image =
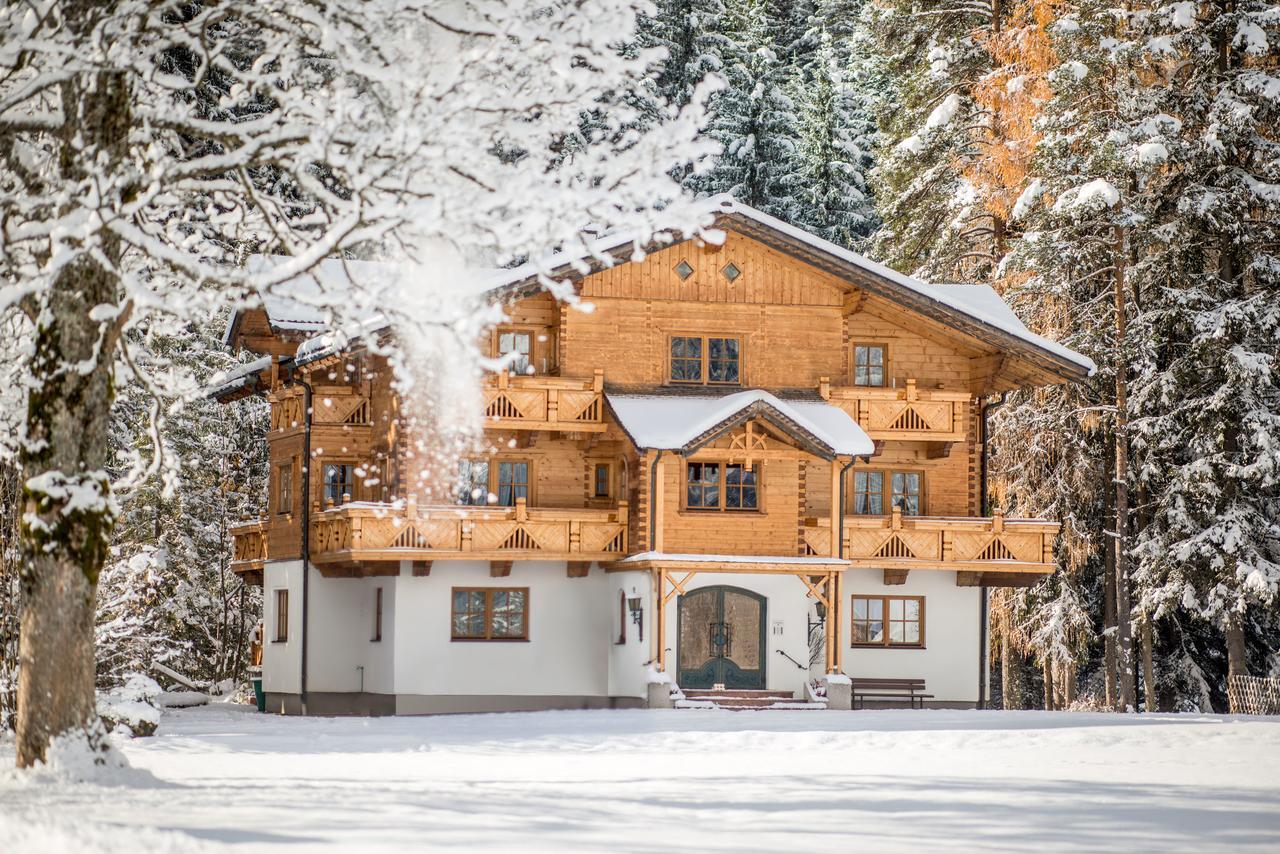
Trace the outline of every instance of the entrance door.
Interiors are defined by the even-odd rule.
[[[713,586],[699,589],[678,598],[678,685],[690,688],[710,688],[719,682],[731,689],[763,689],[765,684],[765,649],[764,634],[766,603],[764,597],[744,589],[724,586]]]

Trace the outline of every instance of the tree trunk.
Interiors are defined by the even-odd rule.
[[[1107,535],[1104,539],[1104,613],[1103,617],[1104,637],[1104,656],[1103,665],[1106,707],[1110,709],[1118,709],[1116,673],[1117,673],[1116,626],[1115,538]],[[1104,456],[1104,475],[1106,482],[1104,493],[1106,504],[1104,515],[1104,529],[1114,532],[1114,446],[1112,454]],[[1111,435],[1111,442],[1114,443],[1114,431]]]
[[[1056,707],[1055,703],[1054,674],[1054,669],[1051,661],[1047,657],[1043,663],[1044,695],[1044,708],[1048,711],[1054,711]]]
[[[1144,614],[1141,621],[1142,676],[1144,689],[1144,711],[1151,712],[1157,710],[1156,687],[1153,659],[1153,630],[1150,615]]]
[[[1021,709],[1025,708],[1025,688],[1022,670],[1023,665],[1022,656],[1014,649],[1007,639],[1001,639],[1001,659],[1002,703],[1005,710]]]
[[[1124,248],[1125,239],[1123,227],[1115,226],[1115,269],[1114,281],[1115,323],[1115,469],[1114,473],[1115,495],[1115,582],[1117,675],[1120,705],[1124,711],[1134,711],[1137,705],[1131,631],[1131,608],[1127,565],[1128,533],[1128,493],[1127,489],[1128,463],[1127,409],[1126,314],[1124,276],[1125,267]]]
[[[30,386],[26,420],[27,437],[20,459],[26,492],[21,548],[23,563],[24,609],[21,624],[17,735],[17,765],[24,768],[46,759],[51,739],[80,731],[95,748],[102,746],[90,726],[95,722],[94,609],[98,576],[106,555],[115,514],[107,475],[109,414],[114,396],[111,375],[114,349],[122,319],[99,321],[89,318],[94,308],[119,302],[117,275],[86,252],[65,265],[39,300],[33,351],[29,357]],[[84,180],[87,163],[112,176],[125,155],[130,118],[128,85],[123,74],[105,72],[74,77],[62,84],[62,109],[69,118],[57,165],[67,177]],[[86,27],[95,19],[91,3],[68,14],[69,26]],[[101,238],[97,250],[115,268],[121,255],[119,243]]]
[[[1248,666],[1242,617],[1238,612],[1230,612],[1225,620],[1224,629],[1228,658],[1228,676],[1251,676]]]
[[[1070,707],[1076,702],[1077,698],[1078,676],[1078,669],[1075,661],[1067,662],[1063,667],[1063,697],[1064,707]]]

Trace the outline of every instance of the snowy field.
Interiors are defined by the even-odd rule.
[[[1280,851],[1280,718],[931,711],[844,712],[601,711],[389,719],[303,719],[258,715],[244,707],[222,706],[167,713],[157,737],[129,742],[124,749],[133,768],[115,785],[73,783],[48,772],[33,776],[0,769],[0,850],[7,852],[291,851],[530,850],[647,851],[745,851],[1026,850]],[[12,767],[12,741],[0,745],[0,763]]]

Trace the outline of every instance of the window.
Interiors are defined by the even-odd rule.
[[[282,588],[275,590],[275,623],[274,642],[287,642],[288,638],[288,590]]]
[[[608,463],[594,463],[593,468],[592,497],[598,499],[607,499],[612,497],[612,466]]]
[[[506,330],[500,330],[498,334],[498,357],[514,354],[508,369],[510,373],[523,375],[530,373],[533,334],[528,331]]]
[[[847,506],[848,512],[855,515],[887,515],[897,506],[903,515],[914,516],[924,513],[923,473],[918,471],[891,471],[861,469],[854,471]]]
[[[461,460],[459,464],[459,471],[456,489],[457,503],[463,505],[485,506],[489,501],[489,461]]]
[[[892,487],[891,508],[899,508],[903,515],[921,515],[921,474],[917,472],[894,472],[892,476]]]
[[[672,383],[703,384],[741,384],[741,339],[733,337],[674,336],[670,340],[670,377]]]
[[[886,349],[884,345],[856,345],[854,349],[855,353],[855,369],[854,384],[860,386],[883,387],[886,383]]]
[[[883,501],[884,473],[879,471],[855,471],[852,498],[852,512],[856,515],[883,515]]]
[[[292,461],[277,466],[277,502],[276,513],[281,514],[287,514],[293,512]]]
[[[730,283],[734,282],[741,274],[741,270],[733,263],[731,262],[721,269],[722,274]]]
[[[517,499],[522,498],[528,501],[529,497],[529,462],[501,461],[498,464],[497,503],[504,506],[514,506]]]
[[[674,270],[681,280],[685,280],[695,272],[693,267],[685,260],[681,260],[675,267]]]
[[[374,642],[380,642],[382,638],[383,596],[383,588],[379,587],[375,589],[374,604],[373,632],[371,639]]]
[[[323,485],[323,499],[327,507],[330,502],[335,505],[343,503],[343,495],[354,496],[354,467],[349,464],[325,464],[322,471]]]
[[[486,588],[454,588],[452,592],[452,640],[528,640],[528,588],[510,589]]]
[[[851,646],[918,647],[924,646],[924,597],[902,597],[853,595],[852,599],[851,622]]]
[[[700,463],[688,463],[686,469],[686,508],[696,510],[757,510],[759,506],[759,497],[757,473],[740,464]]]

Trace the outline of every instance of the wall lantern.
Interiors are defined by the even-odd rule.
[[[640,596],[627,597],[627,607],[632,617],[633,623],[639,628],[639,640],[643,642],[643,627],[642,623],[643,615],[642,601]]]

